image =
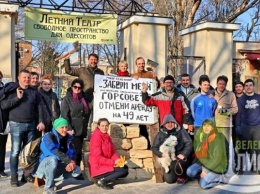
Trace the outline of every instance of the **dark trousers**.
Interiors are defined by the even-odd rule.
[[[164,169],[163,168],[163,173],[164,181],[170,184],[173,183],[175,183],[177,180],[177,178],[187,178],[186,171],[189,165],[189,163],[187,159],[183,160],[177,159],[179,160],[176,160],[172,161],[170,165],[170,169],[168,173],[165,173]]]
[[[80,163],[82,159],[82,149],[84,137],[82,136],[74,136],[72,140],[73,145],[76,153],[77,155],[77,160],[75,161],[77,166],[80,166]]]
[[[5,161],[6,149],[6,145],[8,137],[8,135],[1,135],[0,133],[0,172],[5,170]]]
[[[118,167],[114,168],[114,171],[110,172],[94,177],[92,178],[99,179],[104,178],[105,182],[111,182],[119,178],[123,178],[127,176],[128,174],[128,166],[125,165],[123,168]]]
[[[242,140],[246,141],[246,144],[242,144],[241,151],[239,152],[244,153],[246,152],[247,150],[250,155],[250,159],[251,158],[255,150],[256,156],[256,166],[260,171],[260,165],[257,164],[260,163],[260,161],[258,161],[258,155],[260,154],[259,145],[258,147],[258,142],[260,142],[260,126],[247,126],[242,128]],[[257,142],[257,144],[254,144],[254,142]]]

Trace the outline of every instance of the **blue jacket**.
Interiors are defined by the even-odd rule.
[[[55,156],[57,159],[57,160],[65,163],[68,164],[73,160],[75,161],[76,159],[76,155],[71,139],[72,141],[72,136],[68,134],[64,137],[62,137],[62,138],[62,140],[66,141],[66,148],[62,149],[60,145],[61,145],[61,138],[58,133],[53,127],[52,131],[45,134],[42,139],[40,146],[41,153],[39,161],[40,162],[47,157],[51,156]],[[67,138],[65,139],[63,139],[63,138]]]

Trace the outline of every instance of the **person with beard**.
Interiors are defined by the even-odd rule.
[[[39,92],[40,96],[41,96],[43,109],[44,119],[45,128],[44,133],[50,132],[52,129],[52,122],[56,119],[60,117],[60,107],[57,95],[52,90],[52,79],[51,75],[47,75],[43,76],[40,82]]]
[[[74,136],[73,137],[72,142],[74,146],[77,156],[76,164],[79,166],[82,158],[82,151],[83,141],[84,139],[87,135],[87,126],[90,114],[90,111],[89,102],[86,97],[84,92],[83,91],[84,84],[82,80],[80,79],[74,79],[71,84],[71,88],[68,88],[67,93],[62,102],[61,107],[61,117],[65,118],[68,122],[68,133],[69,133]]]
[[[237,99],[243,95],[244,93],[244,83],[242,82],[235,82],[234,85],[234,92],[236,96]]]
[[[71,68],[70,63],[70,58],[69,60],[70,55],[68,55],[64,61],[65,71],[65,73],[70,74],[68,75],[76,76],[83,81],[84,84],[82,90],[83,91],[85,92],[89,102],[91,102],[93,99],[94,85],[94,77],[96,74],[103,75],[104,75],[104,71],[98,68],[97,66],[99,58],[100,57],[96,54],[93,53],[88,56],[88,66],[86,67],[75,68]]]

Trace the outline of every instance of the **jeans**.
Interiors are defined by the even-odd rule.
[[[187,169],[187,175],[192,178],[198,179],[199,180],[199,184],[202,189],[209,189],[219,184],[220,184],[221,180],[222,180],[222,176],[221,174],[217,174],[209,171],[203,178],[200,178],[200,175],[202,171],[202,166],[199,164],[196,163],[192,165]]]
[[[77,177],[81,174],[81,171],[79,166],[75,166],[77,167],[71,172],[67,172],[64,168],[68,165],[64,163],[60,163],[57,158],[53,156],[49,156],[42,160],[38,167],[38,168],[34,176],[40,178],[40,179],[45,178],[45,185],[44,189],[46,190],[55,186],[54,181],[61,181],[68,178]]]
[[[14,175],[18,173],[18,160],[19,154],[22,148],[31,141],[33,140],[34,136],[35,124],[34,122],[28,123],[22,123],[11,121],[9,121],[10,126],[11,142],[11,148],[10,161],[10,165],[11,175]]]

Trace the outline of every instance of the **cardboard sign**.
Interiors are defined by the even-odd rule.
[[[143,104],[142,99],[141,91],[142,83],[144,82],[148,84],[148,94],[155,93],[156,89],[156,81],[152,79],[148,79],[140,78],[137,80],[130,77],[117,77],[111,76],[95,75],[95,84],[94,91],[95,89],[94,100],[94,121],[98,121],[99,118],[107,118],[111,122],[121,123],[138,124],[155,124],[158,120],[158,114],[157,107],[149,107]]]

